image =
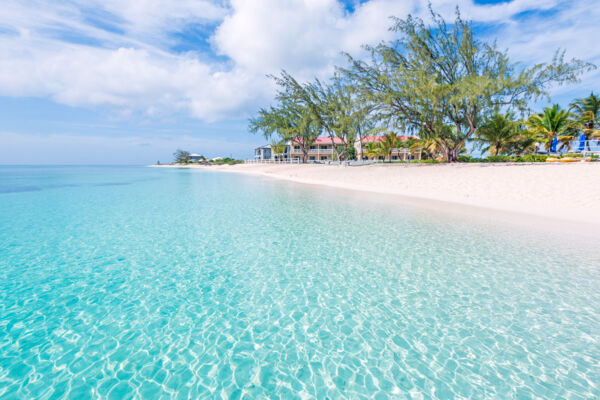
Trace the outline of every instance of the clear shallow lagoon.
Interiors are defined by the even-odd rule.
[[[463,216],[402,205],[372,202],[360,196],[239,175],[201,171],[128,167],[0,167],[0,398],[129,398],[361,398],[590,399],[600,397],[600,251],[580,244],[565,231],[563,240]]]

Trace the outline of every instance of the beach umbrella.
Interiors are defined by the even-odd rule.
[[[553,152],[556,152],[556,150],[558,142],[558,137],[556,136],[555,135],[552,141],[551,150],[549,151]]]

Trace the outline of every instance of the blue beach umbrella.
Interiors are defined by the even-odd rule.
[[[557,136],[555,136],[552,141],[551,150],[549,151],[554,152],[556,152],[556,148],[558,143],[558,139]]]
[[[586,138],[586,137],[583,133],[579,138],[579,142],[578,151],[583,151],[585,146]]]

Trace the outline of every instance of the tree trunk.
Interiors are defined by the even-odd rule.
[[[363,159],[363,151],[362,140],[362,136],[359,130],[359,136],[358,134],[359,140],[359,160],[362,161]]]
[[[447,155],[447,162],[452,163],[457,162],[458,160],[458,149],[456,146],[455,148],[449,149],[448,148]]]
[[[589,139],[588,135],[584,133],[585,139],[585,143],[588,151],[591,151],[590,142],[589,144]]]
[[[335,152],[339,162],[340,160],[341,162],[341,155],[336,145],[335,144],[335,135],[333,135],[329,129],[328,125],[324,125],[324,127],[328,134],[330,138],[332,146]]]

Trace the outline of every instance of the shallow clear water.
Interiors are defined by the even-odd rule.
[[[0,398],[170,398],[473,398],[500,399],[600,398],[600,252],[583,245],[564,232],[562,240],[517,228],[400,203],[374,202],[357,195],[231,174],[175,169],[84,167],[0,167]]]

